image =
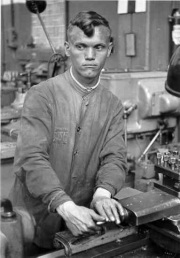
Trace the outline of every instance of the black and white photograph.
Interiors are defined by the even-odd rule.
[[[6,258],[180,258],[180,1],[176,0],[19,0],[1,0],[1,87],[1,118],[0,217],[0,258]]]

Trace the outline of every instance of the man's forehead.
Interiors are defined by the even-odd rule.
[[[82,30],[78,27],[74,25],[69,35],[68,39],[73,43],[77,41],[85,40],[89,41],[97,39],[104,41],[105,41],[109,40],[110,36],[110,32],[108,28],[104,26],[96,26],[94,29],[94,34],[90,37],[84,34],[83,30]]]

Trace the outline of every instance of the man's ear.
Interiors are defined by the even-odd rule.
[[[64,45],[65,49],[65,53],[67,57],[68,56],[69,58],[70,54],[69,51],[70,49],[69,42],[65,41]]]
[[[108,57],[111,55],[113,47],[113,42],[110,42],[108,47],[108,51],[107,56]]]

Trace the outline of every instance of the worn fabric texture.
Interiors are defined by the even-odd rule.
[[[10,196],[14,206],[22,206],[28,210],[34,217],[36,222],[36,228],[35,243],[42,247],[51,248],[53,239],[55,232],[61,231],[61,218],[56,212],[56,208],[60,205],[69,200],[73,200],[77,205],[83,205],[88,206],[97,187],[102,187],[110,191],[113,196],[121,189],[125,181],[126,167],[126,150],[124,140],[124,136],[123,107],[120,100],[100,83],[97,88],[89,93],[79,87],[73,80],[68,70],[63,74],[57,76],[32,87],[28,92],[24,104],[22,114],[20,131],[18,136],[17,145],[14,162],[14,172],[16,176],[15,182],[12,190]]]

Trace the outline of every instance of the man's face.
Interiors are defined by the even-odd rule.
[[[104,66],[106,59],[110,54],[112,48],[112,44],[109,40],[109,31],[106,27],[102,26],[95,27],[95,34],[91,37],[87,37],[82,30],[75,25],[69,36],[69,41],[65,43],[65,47],[66,55],[70,57],[72,65],[73,73],[77,80],[82,83],[89,82],[93,82],[97,80],[101,71]]]

